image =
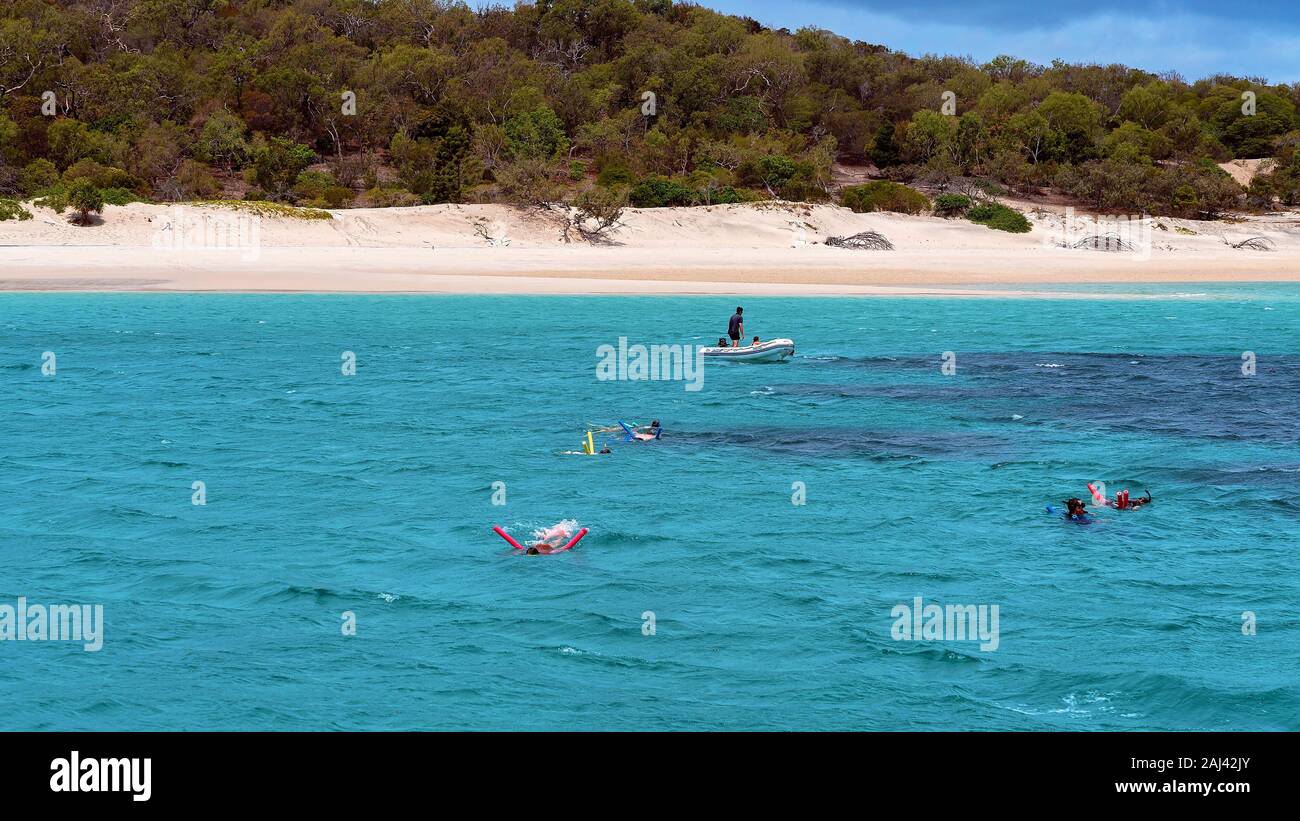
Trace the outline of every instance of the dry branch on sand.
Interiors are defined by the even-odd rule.
[[[883,235],[873,231],[866,231],[847,237],[828,237],[824,242],[828,246],[864,250],[894,250],[894,245]]]
[[[1073,249],[1106,251],[1107,252],[1133,252],[1137,250],[1136,246],[1113,233],[1104,234],[1085,237],[1072,243],[1061,243],[1061,247]]]
[[[1259,251],[1271,251],[1275,250],[1275,245],[1274,241],[1268,238],[1260,236],[1251,237],[1236,243],[1232,243],[1225,239],[1224,242],[1234,249],[1241,249]]]
[[[580,193],[571,205],[558,205],[553,208],[562,218],[561,239],[567,243],[571,241],[570,231],[575,231],[581,239],[590,244],[603,245],[617,244],[609,236],[623,226],[622,219],[626,209],[627,201],[626,193],[592,188]]]

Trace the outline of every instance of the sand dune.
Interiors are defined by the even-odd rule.
[[[109,205],[98,225],[79,227],[46,209],[33,208],[34,220],[0,222],[0,290],[135,290],[367,292],[673,293],[961,293],[973,295],[1034,291],[1035,286],[1077,285],[1071,292],[1086,294],[1089,282],[1300,280],[1300,218],[1290,215],[1233,222],[1198,222],[1160,218],[1130,223],[1069,221],[1059,208],[1029,213],[1035,230],[1017,236],[960,220],[887,214],[857,214],[832,205],[768,204],[629,210],[606,244],[592,245],[568,231],[563,213],[490,205],[453,205],[333,211],[327,221],[253,216],[217,206]],[[825,239],[869,230],[882,233],[896,246],[894,251],[849,250],[825,246]],[[1077,250],[1059,247],[1093,235],[1120,237],[1132,251]],[[1258,235],[1273,241],[1274,251],[1237,250],[1228,245]]]

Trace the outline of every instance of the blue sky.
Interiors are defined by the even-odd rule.
[[[881,44],[915,55],[930,53],[970,56],[981,62],[1004,52],[1046,65],[1055,57],[1071,62],[1120,63],[1156,72],[1175,70],[1190,81],[1217,73],[1264,77],[1272,82],[1300,82],[1300,0],[1137,2],[1111,0],[1020,2],[990,0],[697,0],[700,4],[727,13],[745,15],[773,28],[819,27],[854,39]]]

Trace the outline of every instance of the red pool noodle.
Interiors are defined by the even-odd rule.
[[[511,545],[515,550],[524,550],[523,546],[521,545],[499,526],[494,526],[493,530]]]
[[[554,552],[558,552],[572,548],[588,533],[588,528],[584,527],[578,531],[578,533],[566,544]]]

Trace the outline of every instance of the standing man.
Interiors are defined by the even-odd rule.
[[[728,334],[731,341],[731,347],[735,348],[739,346],[739,342],[743,334],[743,307],[737,307],[736,312],[730,319],[728,329]]]

